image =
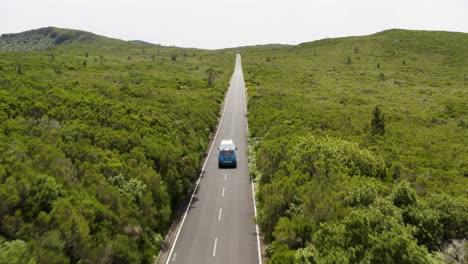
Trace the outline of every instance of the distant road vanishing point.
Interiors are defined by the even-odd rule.
[[[238,53],[236,57],[236,65],[225,101],[222,118],[206,159],[203,170],[186,211],[176,231],[175,237],[167,252],[162,252],[159,262],[168,264],[183,263],[203,264],[214,263],[238,264],[261,263],[261,258],[258,229],[253,220],[256,213],[254,202],[254,188],[249,173],[247,154],[247,132],[245,86],[241,63],[241,57]],[[232,139],[237,146],[237,168],[218,168],[218,153],[217,149],[222,139]]]

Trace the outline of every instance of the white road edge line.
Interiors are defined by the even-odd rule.
[[[213,253],[213,257],[217,256],[216,255],[217,243],[218,238],[216,237],[214,242]]]
[[[262,260],[260,244],[259,232],[259,228],[257,222],[255,225],[256,229],[257,245],[258,252],[258,256],[259,264],[262,264]],[[253,179],[251,176],[252,188],[252,193],[254,208],[254,213],[255,219],[257,218],[257,214],[255,198],[255,189]]]
[[[204,171],[210,155],[212,151],[213,147],[218,135],[219,129],[223,121],[226,110],[226,107],[228,103],[231,90],[231,84],[233,76],[235,73],[237,69],[236,70],[236,66],[231,77],[230,84],[226,97],[226,99],[224,103],[223,110],[220,121],[219,123],[214,137],[208,154],[206,158],[200,174],[193,192],[188,205],[184,214],[182,221],[180,225],[168,256],[167,259],[166,264],[169,264],[173,252],[179,236],[184,223],[186,218],[192,202],[200,181]],[[237,63],[237,58],[236,60],[236,65]],[[225,178],[226,180],[226,176],[225,174]]]
[[[255,224],[256,230],[257,245],[258,255],[258,263],[261,264],[262,264],[262,260],[260,243],[259,230],[258,224],[257,223]],[[254,212],[255,220],[257,217],[257,213],[255,196],[255,192],[254,181],[252,177],[253,176],[250,176],[252,188],[252,195],[254,208]],[[248,128],[247,111],[247,107],[246,90],[245,81],[243,85],[244,87],[244,98],[245,112],[246,118],[245,118],[247,134],[248,132]]]
[[[223,208],[220,208],[218,217],[218,221],[221,221],[222,209]]]

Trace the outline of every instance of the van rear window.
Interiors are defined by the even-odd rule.
[[[225,156],[229,156],[233,155],[233,150],[222,150],[221,153],[221,155]]]

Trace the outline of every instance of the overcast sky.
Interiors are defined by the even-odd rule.
[[[127,40],[142,40],[159,44],[212,49],[274,43],[293,44],[327,38],[372,34],[387,29],[395,28],[468,32],[468,0],[277,0],[1,0],[0,33],[14,33],[42,27],[51,26],[84,30],[105,36]]]

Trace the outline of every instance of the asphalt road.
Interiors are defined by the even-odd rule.
[[[237,55],[235,68],[226,98],[221,121],[205,164],[204,169],[185,215],[178,227],[174,242],[171,245],[169,253],[163,254],[166,258],[160,263],[192,263],[196,264],[225,263],[245,264],[252,263],[261,263],[259,241],[257,233],[258,229],[253,221],[255,210],[253,200],[253,186],[250,178],[247,157],[247,143],[245,87],[241,64],[241,56]],[[238,161],[237,168],[218,168],[217,149],[222,139],[233,139],[237,149]]]

